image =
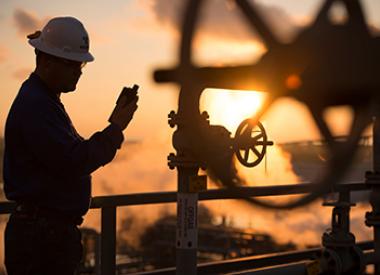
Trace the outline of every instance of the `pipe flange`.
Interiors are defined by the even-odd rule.
[[[167,156],[168,164],[169,168],[172,170],[176,168],[176,167],[187,168],[196,168],[198,167],[205,168],[205,166],[201,164],[197,161],[191,158],[184,156],[175,155],[174,153],[170,153],[168,157]]]
[[[365,224],[370,227],[373,226],[380,226],[380,214],[378,213],[370,212],[366,212],[365,217]]]
[[[352,233],[348,232],[340,231],[336,231],[338,232],[332,232],[324,233],[322,237],[322,244],[324,247],[335,248],[349,247],[354,245],[355,243],[355,237]]]
[[[177,124],[178,126],[178,116],[175,111],[172,110],[168,115],[168,123],[171,128],[174,128]]]
[[[380,173],[371,171],[367,171],[365,174],[365,183],[370,186],[375,185],[380,185]]]
[[[327,249],[323,249],[323,250],[317,254],[320,254],[320,259],[322,274],[329,274],[340,275],[342,272],[342,263],[338,253],[331,249],[325,248]]]
[[[358,274],[356,275],[364,274],[366,267],[364,254],[362,250],[362,249],[355,245],[350,248],[350,253],[352,254],[353,258],[353,262],[358,264],[357,269],[357,271],[351,271],[355,273],[352,274]]]
[[[208,123],[209,123],[209,119],[210,117],[207,111],[203,111],[201,114],[201,118]]]

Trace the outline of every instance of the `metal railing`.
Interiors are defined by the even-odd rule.
[[[101,209],[101,244],[100,267],[100,274],[116,274],[116,222],[117,218],[116,213],[117,207],[165,203],[173,203],[177,202],[177,192],[158,192],[154,193],[146,193],[93,197],[90,209]],[[312,191],[314,187],[312,184],[302,183],[304,184],[274,186],[256,187],[242,187],[231,189],[217,189],[205,191],[199,193],[199,200],[238,199],[249,197],[259,197],[304,194]],[[255,257],[241,259],[239,264],[239,259],[236,260],[220,262],[219,265],[223,266],[223,270],[232,270],[232,265],[236,270],[236,265],[240,265],[240,268],[252,268],[261,266],[270,265],[270,259],[275,259],[277,264],[283,264],[298,261],[307,257],[312,252],[308,251],[304,251],[287,253],[276,256],[269,256],[265,258]],[[332,192],[337,193],[348,193],[354,191],[361,191],[370,189],[366,183],[350,183],[340,185]],[[11,202],[0,202],[0,214],[10,214],[16,205]],[[197,266],[201,274],[206,274],[211,270],[218,270],[218,264],[203,264]],[[151,272],[151,274],[174,274],[175,269],[162,270],[164,271]],[[368,249],[373,247],[367,243],[363,246]]]
[[[283,266],[289,264],[301,262],[306,262],[309,260],[317,258],[315,257],[323,250],[320,248],[313,248],[311,249],[306,249],[298,251],[284,252],[262,255],[258,255],[246,257],[231,259],[215,262],[197,264],[197,271],[199,275],[203,274],[207,275],[214,274],[227,274],[243,270],[249,270],[268,267],[272,267],[276,268],[279,264]],[[362,242],[357,245],[366,253],[366,264],[373,264],[374,262],[372,250],[373,248],[373,242]],[[152,271],[136,273],[136,275],[172,275],[176,274],[176,267],[171,267]],[[287,274],[293,274],[292,272]]]

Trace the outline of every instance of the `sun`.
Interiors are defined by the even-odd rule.
[[[206,89],[203,93],[200,101],[202,109],[208,112],[210,116],[210,123],[216,125],[222,125],[227,128],[230,132],[234,133],[239,124],[245,119],[254,115],[260,108],[265,98],[265,93],[254,91],[241,91],[235,90],[213,89]]]

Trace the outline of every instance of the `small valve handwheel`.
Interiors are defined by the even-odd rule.
[[[244,119],[240,124],[236,131],[234,142],[234,150],[237,157],[241,164],[247,167],[254,167],[258,165],[263,159],[266,153],[266,149],[268,145],[273,145],[273,141],[268,141],[267,135],[265,129],[262,124],[258,122],[254,125],[252,119]]]

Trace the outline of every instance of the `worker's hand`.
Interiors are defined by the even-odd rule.
[[[134,114],[137,109],[138,105],[137,107],[138,96],[135,97],[130,103],[126,104],[127,100],[127,96],[122,96],[119,101],[112,113],[110,118],[109,121],[110,122],[117,125],[123,130],[127,127],[129,123],[132,119]]]

